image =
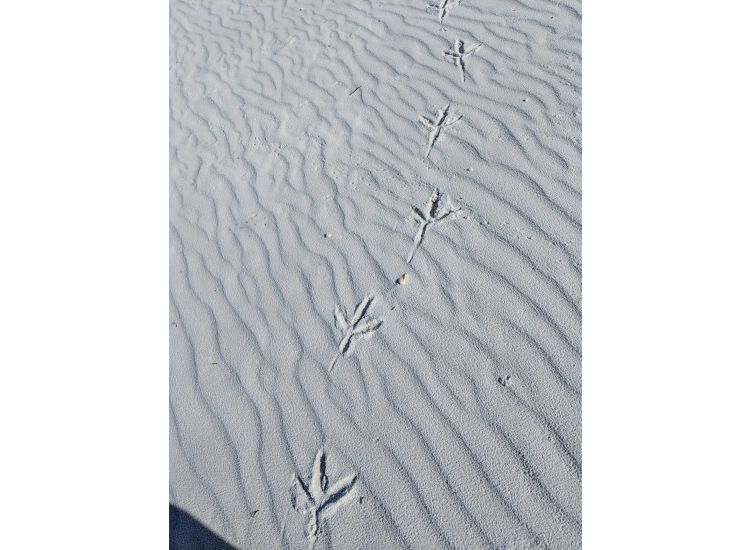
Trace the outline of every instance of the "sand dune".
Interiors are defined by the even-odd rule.
[[[488,0],[384,2],[365,0],[170,1],[170,501],[237,548],[579,548],[581,543],[581,236],[580,141],[581,7],[577,0]]]

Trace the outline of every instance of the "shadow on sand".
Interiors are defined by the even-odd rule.
[[[188,513],[181,509],[170,504],[169,511],[169,518],[170,540],[169,546],[170,550],[239,550],[221,539],[205,526]]]

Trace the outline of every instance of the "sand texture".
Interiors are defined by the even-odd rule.
[[[170,502],[234,548],[411,549],[581,548],[581,4],[575,0],[328,0],[170,1]],[[181,527],[179,548],[202,548],[209,535],[191,542],[188,527]]]

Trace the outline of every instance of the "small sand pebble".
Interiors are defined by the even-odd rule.
[[[407,283],[409,279],[409,274],[407,273],[405,273],[399,277],[396,284],[403,285]]]

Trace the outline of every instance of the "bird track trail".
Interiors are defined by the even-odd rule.
[[[581,265],[580,152],[581,2],[470,0],[419,3],[291,0],[250,2],[170,0],[170,500],[237,548],[268,548],[264,541],[281,541],[284,549],[309,546],[310,512],[322,501],[295,488],[306,512],[296,513],[289,500],[289,473],[306,472],[323,443],[332,451],[331,480],[357,476],[335,514],[318,513],[316,547],[343,548],[580,548]]]

